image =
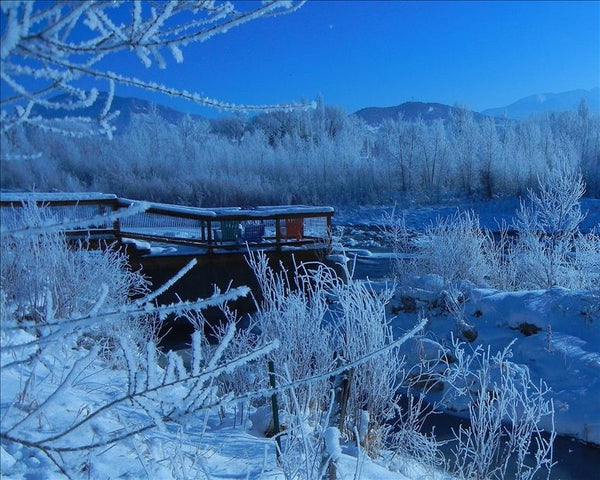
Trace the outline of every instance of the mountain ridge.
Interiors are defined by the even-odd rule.
[[[520,99],[507,106],[486,109],[480,112],[472,111],[474,120],[479,122],[490,118],[496,122],[507,119],[519,121],[534,115],[546,112],[576,111],[583,97],[586,101],[591,114],[600,114],[600,87],[595,87],[589,90],[579,89],[558,93],[534,94]],[[414,122],[420,119],[426,123],[430,123],[436,120],[448,121],[452,116],[460,111],[462,107],[430,102],[409,101],[395,106],[379,107],[366,107],[350,114],[359,118],[372,127],[376,127],[386,120],[396,120],[401,116],[405,121]],[[119,110],[120,114],[113,122],[119,131],[124,131],[130,124],[132,114],[149,114],[154,112],[171,124],[177,124],[187,115],[196,120],[206,120],[212,122],[219,119],[209,119],[202,116],[183,112],[175,108],[136,97],[125,97],[114,95],[111,111]],[[100,92],[96,101],[90,107],[77,111],[77,115],[98,118],[105,104],[107,92]],[[33,112],[50,119],[73,115],[72,111],[61,109],[47,109],[36,105]],[[52,100],[61,100],[60,95]]]
[[[395,106],[385,107],[367,107],[357,111],[352,114],[362,119],[368,124],[372,126],[376,126],[382,123],[386,120],[396,120],[401,116],[404,121],[415,122],[420,119],[426,123],[430,123],[436,120],[441,120],[445,121],[450,120],[451,116],[458,113],[462,107],[455,107],[439,103],[431,102],[420,102],[410,101]],[[480,121],[490,117],[477,112],[472,112],[475,120]]]
[[[110,110],[111,112],[120,111],[119,115],[112,121],[118,131],[122,131],[130,125],[132,114],[149,114],[154,111],[162,118],[172,124],[176,124],[187,115],[197,120],[204,119],[202,116],[193,114],[186,113],[171,107],[136,97],[129,97],[114,95]],[[96,101],[88,107],[74,111],[63,109],[50,109],[37,105],[34,108],[33,113],[41,116],[45,118],[61,118],[74,115],[95,118],[99,118],[104,107],[107,97],[107,92],[99,92]],[[64,94],[52,98],[52,101],[59,102],[64,99],[66,100],[68,96]]]
[[[492,108],[484,110],[480,113],[487,115],[497,117],[506,117],[521,120],[527,118],[532,115],[539,114],[546,112],[558,112],[574,110],[576,111],[582,99],[585,99],[589,108],[591,113],[600,113],[600,87],[595,87],[589,90],[579,89],[556,93],[549,93],[535,94],[524,97],[506,106]]]

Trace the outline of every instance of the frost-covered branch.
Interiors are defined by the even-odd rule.
[[[151,357],[128,366],[144,373],[146,378],[125,395],[110,400],[60,432],[33,440],[28,440],[14,432],[33,416],[28,415],[17,424],[2,432],[0,436],[6,440],[55,452],[69,452],[106,446],[160,425],[167,421],[180,421],[186,416],[199,411],[212,409],[217,401],[211,387],[212,382],[223,373],[231,372],[243,365],[263,357],[278,346],[278,342],[271,342],[227,362],[220,363],[217,351],[210,360],[210,365],[197,374],[183,370],[183,376],[174,378],[164,373],[156,386],[150,383],[150,372],[158,367]],[[74,443],[72,439],[65,445],[56,444],[84,427],[94,428],[92,422],[101,421],[104,414],[130,401],[142,406],[148,417],[141,425],[131,429],[107,435],[96,441]],[[59,397],[71,384],[68,380],[79,373],[74,367],[67,378],[35,412],[36,417],[53,398]],[[219,404],[231,402],[231,395],[217,400]],[[187,391],[187,395],[181,397],[181,391]],[[124,348],[131,349],[131,345],[124,345]],[[222,348],[227,348],[228,344],[221,344]]]
[[[107,59],[117,55],[125,57],[133,53],[146,69],[156,65],[161,69],[167,68],[166,56],[172,57],[178,64],[184,61],[184,48],[196,43],[202,43],[218,35],[257,19],[293,12],[303,5],[304,0],[281,1],[277,0],[254,4],[238,2],[237,7],[231,1],[209,2],[197,2],[174,0],[158,3],[131,1],[98,2],[94,1],[76,2],[59,1],[51,3],[28,1],[2,2],[2,23],[0,59],[4,98],[0,99],[2,130],[6,131],[18,124],[27,124],[46,130],[76,135],[100,133],[111,137],[114,127],[110,124],[118,112],[111,110],[115,85],[128,85],[188,100],[200,105],[229,110],[272,110],[306,108],[308,104],[298,103],[271,105],[235,105],[230,103],[111,71],[106,65]],[[93,105],[99,98],[99,88],[83,86],[89,78],[99,83],[100,88],[108,90],[109,94],[97,118],[92,119],[77,112]],[[42,117],[39,108],[74,112],[73,116],[59,122]]]
[[[73,220],[58,220],[50,218],[46,219],[41,219],[33,225],[29,224],[21,228],[0,228],[0,238],[5,237],[21,238],[34,236],[55,234],[71,230],[86,229],[93,227],[110,224],[118,220],[139,214],[144,212],[151,206],[146,202],[136,202],[126,208],[119,209],[107,214],[100,214],[90,218],[77,219]]]
[[[20,343],[4,346],[3,351],[7,352],[16,350],[25,349],[42,344],[54,341],[60,336],[65,334],[64,328],[73,329],[91,327],[100,321],[109,322],[118,320],[128,315],[132,316],[150,314],[158,314],[165,316],[172,314],[180,315],[184,312],[191,310],[198,310],[221,305],[225,302],[233,301],[249,293],[248,287],[238,287],[225,293],[220,293],[208,299],[199,299],[195,301],[181,301],[169,305],[153,306],[149,304],[140,305],[136,304],[122,307],[117,310],[79,317],[59,319],[46,323],[25,322],[20,324],[3,328],[4,331],[19,330],[40,330],[51,329],[49,333],[40,338],[36,338],[24,343]]]

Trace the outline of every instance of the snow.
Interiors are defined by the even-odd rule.
[[[106,194],[95,192],[58,192],[54,193],[42,192],[18,192],[2,191],[0,194],[0,201],[5,202],[18,202],[18,203],[31,201],[40,202],[56,202],[79,201],[104,201],[115,200],[117,199],[116,195],[110,194]]]
[[[492,351],[499,351],[513,341],[513,362],[527,366],[535,383],[544,380],[551,388],[555,406],[555,427],[558,433],[573,436],[584,441],[600,444],[600,341],[600,310],[592,311],[598,304],[599,298],[584,292],[574,292],[560,288],[539,291],[505,292],[474,288],[469,294],[470,300],[464,304],[464,314],[468,322],[474,326],[479,334],[473,345],[491,346]],[[452,318],[441,313],[437,316],[431,316],[427,331],[440,341],[447,339],[453,328]],[[524,324],[531,324],[540,328],[540,332],[526,336],[517,329]],[[552,334],[548,334],[550,325]]]
[[[507,292],[480,287],[462,281],[460,287],[467,299],[463,306],[464,318],[476,328],[478,335],[473,345],[489,346],[497,352],[512,342],[513,362],[528,366],[535,383],[542,379],[550,385],[555,407],[555,425],[558,432],[600,445],[600,312],[598,297],[588,292],[554,288],[546,290]],[[161,422],[165,428],[150,430],[88,455],[88,475],[92,478],[215,478],[284,479],[285,475],[276,458],[274,439],[265,436],[271,421],[269,406],[264,405],[241,415],[233,407],[200,415],[183,425]],[[356,446],[346,442],[337,429],[333,428],[324,433],[327,452],[335,459],[339,478],[398,480],[449,478],[400,455],[372,460]],[[432,359],[444,353],[457,322],[440,305],[443,281],[435,275],[416,277],[401,293],[417,298],[429,318],[426,333],[422,340],[414,339],[405,345],[406,354]],[[98,363],[86,375],[86,380],[69,384],[69,401],[47,402],[45,415],[67,427],[78,417],[74,406],[93,405],[97,395],[108,396],[115,389],[124,388],[121,372]],[[0,450],[2,478],[64,478],[53,463],[39,451],[3,441]],[[1,415],[7,412],[23,378],[19,366],[4,368],[1,380]],[[416,229],[451,207],[424,207],[407,213]],[[376,222],[378,207],[362,219],[359,215],[367,209],[343,213],[334,218],[356,225],[366,221],[381,224],[381,216]],[[498,216],[510,215],[504,209],[482,204],[476,211],[483,215],[482,223],[492,224]],[[416,313],[400,312],[395,315],[393,325],[399,333],[415,323]],[[2,338],[2,346],[29,343],[34,337],[16,329],[10,338]],[[589,226],[600,222],[600,201],[587,199]],[[356,255],[371,260],[390,261],[391,254],[356,248]],[[169,361],[166,368],[173,379],[182,368],[180,357]],[[95,428],[108,430],[122,425],[114,416]],[[2,366],[17,361],[11,351],[3,348]],[[133,418],[125,405],[114,413],[121,419]],[[526,335],[519,329],[526,324],[538,332]],[[38,364],[38,375],[50,375],[45,366]],[[457,409],[461,405],[446,404],[447,408]],[[148,349],[148,357],[156,354]]]
[[[496,231],[498,224],[505,220],[508,224],[513,219],[515,211],[519,206],[520,199],[515,198],[505,198],[486,201],[462,201],[451,204],[401,207],[392,205],[336,206],[334,218],[334,225],[347,226],[366,226],[375,228],[387,225],[387,221],[385,217],[393,212],[400,217],[405,216],[406,225],[409,230],[422,230],[436,220],[437,217],[446,217],[453,214],[458,210],[472,210],[479,218],[481,227]],[[595,227],[600,228],[600,199],[581,198],[581,211],[587,214],[580,227],[582,232],[586,232]]]
[[[468,300],[463,305],[464,318],[476,328],[478,335],[473,345],[491,346],[492,352],[501,350],[514,341],[512,362],[528,366],[534,382],[545,381],[550,386],[555,408],[555,427],[558,433],[600,446],[600,318],[600,297],[596,294],[556,287],[546,290],[507,292],[480,287],[463,282],[459,286]],[[457,335],[455,318],[442,307],[443,281],[438,275],[426,275],[414,278],[398,292],[394,301],[394,325],[398,332],[414,322],[417,312],[395,311],[402,308],[401,296],[415,298],[417,307],[423,309],[429,320],[423,341],[414,340],[405,345],[406,355],[436,356],[439,348],[450,345],[451,335]],[[335,225],[357,227],[358,241],[343,239],[344,243],[352,245],[345,254],[357,260],[357,271],[366,274],[379,271],[390,272],[375,263],[386,264],[385,256],[394,257],[380,232],[394,206],[337,207],[334,219]],[[519,204],[519,199],[500,199],[484,202],[463,202],[459,208],[472,210],[479,216],[482,227],[493,229],[503,220],[510,223]],[[396,214],[404,215],[407,227],[414,231],[421,231],[438,218],[454,214],[459,206],[432,205],[413,208],[395,209]],[[580,227],[583,232],[600,227],[600,199],[582,198],[582,209],[587,215]],[[527,336],[518,329],[528,331],[528,325],[538,332]],[[377,253],[366,251],[363,246],[378,249]],[[446,405],[450,410],[458,406]]]
[[[154,202],[143,202],[148,213],[155,211],[161,213],[168,213],[185,216],[202,217],[207,220],[225,216],[235,219],[245,219],[249,218],[268,219],[277,216],[288,215],[292,216],[301,215],[320,216],[334,213],[334,208],[327,206],[310,206],[304,205],[282,206],[259,206],[252,208],[231,207],[211,208],[192,207]],[[17,203],[33,201],[38,202],[73,202],[118,201],[119,205],[128,207],[140,203],[139,201],[123,198],[119,198],[115,195],[95,192],[21,192],[1,191],[0,196],[0,201]]]
[[[328,427],[325,431],[324,435],[325,443],[325,450],[328,456],[332,462],[337,463],[337,462],[341,456],[342,452],[340,444],[340,430],[336,427]]]
[[[241,421],[232,410],[228,410],[225,416],[216,411],[181,426],[164,422],[164,430],[156,429],[120,442],[110,448],[102,449],[88,455],[89,478],[185,478],[270,479],[281,480],[285,478],[282,469],[277,464],[274,439],[263,436],[270,419],[270,408],[261,407]],[[59,479],[66,478],[58,472],[50,460],[38,451],[7,442],[0,449],[2,478],[8,480],[27,478],[38,479]],[[74,389],[71,403],[48,405],[46,416],[51,416],[55,420],[64,418],[63,426],[67,426],[73,419],[72,404],[94,404],[93,397],[100,391],[105,395],[109,385],[119,385],[118,372],[98,364],[88,375],[89,380],[83,383],[86,388]],[[360,469],[362,479],[405,480],[411,478],[396,472],[392,472],[364,456],[358,457],[351,447],[334,449],[336,455],[339,478],[354,478],[354,472]],[[3,411],[6,406],[6,385],[18,384],[19,376],[16,369],[2,377]],[[120,423],[105,422],[96,428],[109,430]],[[124,406],[117,415],[127,416]]]
[[[134,239],[123,237],[122,239],[122,243],[128,245],[132,245],[136,250],[141,251],[151,251],[152,247],[150,243],[145,241]],[[163,250],[158,250],[161,251]]]

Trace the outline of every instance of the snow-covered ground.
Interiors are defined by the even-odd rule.
[[[505,292],[463,285],[463,290],[467,292],[466,301],[462,305],[462,318],[476,329],[477,337],[471,346],[489,346],[492,352],[500,351],[512,342],[513,362],[528,366],[534,383],[544,380],[550,388],[555,408],[555,426],[557,433],[600,445],[600,345],[600,298],[584,292],[568,290],[556,287],[548,290]],[[425,337],[446,347],[451,347],[451,335],[459,336],[454,315],[446,311],[439,299],[443,293],[435,289],[439,283],[433,278],[419,280],[419,288],[410,289],[417,303],[429,320],[426,330]],[[412,323],[416,314],[399,312],[393,323],[401,331]],[[444,405],[447,409],[460,415],[465,413],[465,405],[456,405],[451,402]],[[408,355],[416,356],[414,349],[406,351]]]
[[[375,227],[385,225],[385,217],[393,212],[400,217],[404,216],[407,228],[411,230],[421,230],[429,224],[435,221],[437,217],[446,217],[455,213],[457,209],[464,210],[471,210],[479,217],[481,226],[494,231],[503,219],[509,224],[515,211],[519,206],[519,199],[513,198],[486,201],[458,201],[453,204],[419,206],[411,207],[395,207],[394,205],[358,206],[349,207],[339,206],[335,208],[334,224],[342,226],[366,226]],[[600,199],[581,198],[581,211],[587,214],[580,227],[583,232],[588,231],[595,226],[600,228]]]
[[[468,293],[463,312],[465,319],[476,328],[478,335],[474,345],[489,345],[493,351],[499,351],[513,341],[513,361],[529,366],[533,379],[546,381],[551,388],[556,410],[555,419],[557,432],[600,445],[600,337],[600,296],[558,288],[534,291],[505,292],[472,286],[464,286]],[[335,223],[358,238],[345,241],[357,255],[357,272],[362,276],[385,275],[391,271],[392,256],[378,227],[386,225],[386,218],[394,209],[392,205],[336,209]],[[395,208],[395,213],[404,217],[408,230],[421,231],[439,217],[451,216],[458,208],[471,210],[478,215],[482,227],[493,230],[502,221],[510,223],[519,203],[519,199],[502,199],[486,202],[467,202],[457,205],[427,206],[407,209]],[[455,322],[448,312],[439,307],[440,282],[430,278],[414,280],[420,284],[413,291],[416,297],[422,296],[419,302],[429,320],[426,335],[448,345],[452,333],[456,334]],[[582,211],[587,214],[580,228],[584,232],[594,228],[600,231],[600,199],[582,198]],[[400,311],[394,322],[400,329],[414,321],[415,314]],[[518,331],[521,325],[535,326],[538,333],[526,335]]]
[[[534,382],[543,379],[551,387],[556,409],[555,421],[558,432],[600,445],[600,312],[597,296],[558,288],[541,291],[503,292],[464,284],[463,289],[467,294],[467,300],[463,305],[463,317],[476,328],[478,335],[473,345],[489,345],[493,351],[502,349],[512,341],[513,361],[529,366]],[[88,455],[86,471],[81,472],[80,478],[260,478],[285,479],[284,471],[277,465],[274,441],[264,435],[261,425],[265,423],[264,412],[259,409],[242,418],[231,409],[223,416],[216,412],[181,427],[166,425],[164,429],[149,431]],[[344,446],[338,462],[338,478],[393,479],[397,480],[447,478],[404,458],[372,460],[351,446]],[[42,479],[65,478],[48,458],[37,450],[2,441],[0,453],[2,479]],[[72,422],[78,415],[73,409],[93,402],[94,396],[108,394],[110,388],[123,388],[123,380],[116,371],[99,364],[78,385],[71,404],[62,402],[45,408],[44,414],[54,419],[64,418],[64,422]],[[449,342],[451,332],[455,332],[456,320],[435,302],[441,293],[434,278],[415,279],[414,297],[429,319],[426,337],[442,344]],[[336,212],[335,223],[339,225],[364,225],[374,232],[382,222],[382,213],[392,208],[372,207]],[[509,219],[519,202],[499,201],[494,203],[463,205],[479,214],[482,225],[492,227],[499,218]],[[435,218],[453,213],[457,206],[420,208],[404,211],[409,228],[419,229]],[[11,394],[25,376],[17,368],[2,371],[2,415],[10,414]],[[584,199],[583,209],[588,211],[585,228],[600,224],[600,200]],[[400,312],[393,321],[399,332],[414,326],[415,312]],[[37,375],[53,375],[48,366],[38,365]],[[358,246],[377,246],[377,241],[361,238]],[[390,261],[389,255],[382,255],[383,261]]]
[[[0,466],[1,478],[15,480],[20,479],[35,480],[73,478],[108,479],[125,478],[172,479],[288,479],[276,458],[275,440],[264,435],[271,419],[270,407],[262,407],[245,414],[232,407],[188,418],[188,423],[181,425],[165,422],[161,426],[127,438],[116,443],[92,450],[60,452],[63,465],[73,468],[83,465],[83,470],[68,472],[70,476],[63,475],[46,455],[37,449],[3,439],[0,448]],[[25,420],[29,425],[19,424],[15,428],[28,431],[27,436],[34,442],[51,418],[53,429],[61,431],[73,425],[84,410],[93,410],[100,397],[107,401],[126,389],[126,374],[101,362],[97,362],[87,367],[83,376],[61,390],[61,395],[44,402],[39,407],[39,412]],[[452,480],[449,476],[438,473],[420,465],[414,460],[400,456],[373,460],[355,447],[343,445],[337,463],[338,479],[400,480],[423,479]],[[22,387],[24,378],[41,378],[49,381],[39,383],[48,389],[63,381],[60,369],[52,372],[52,366],[36,364],[34,377],[20,366],[4,368],[1,382],[2,402],[1,409],[4,420],[16,406],[11,403]],[[119,408],[73,438],[74,443],[66,446],[75,448],[78,441],[84,443],[99,433],[136,425],[144,421],[144,413],[124,402]],[[27,333],[17,332],[11,340],[19,344],[35,339]],[[15,360],[9,352],[3,352],[2,360],[3,367]],[[39,392],[42,399],[49,392]],[[13,434],[10,428],[6,435]]]

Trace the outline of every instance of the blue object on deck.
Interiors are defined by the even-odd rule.
[[[244,235],[243,237],[244,241],[251,243],[255,242],[256,243],[262,242],[265,232],[265,227],[263,223],[252,223],[246,225],[244,229]]]

